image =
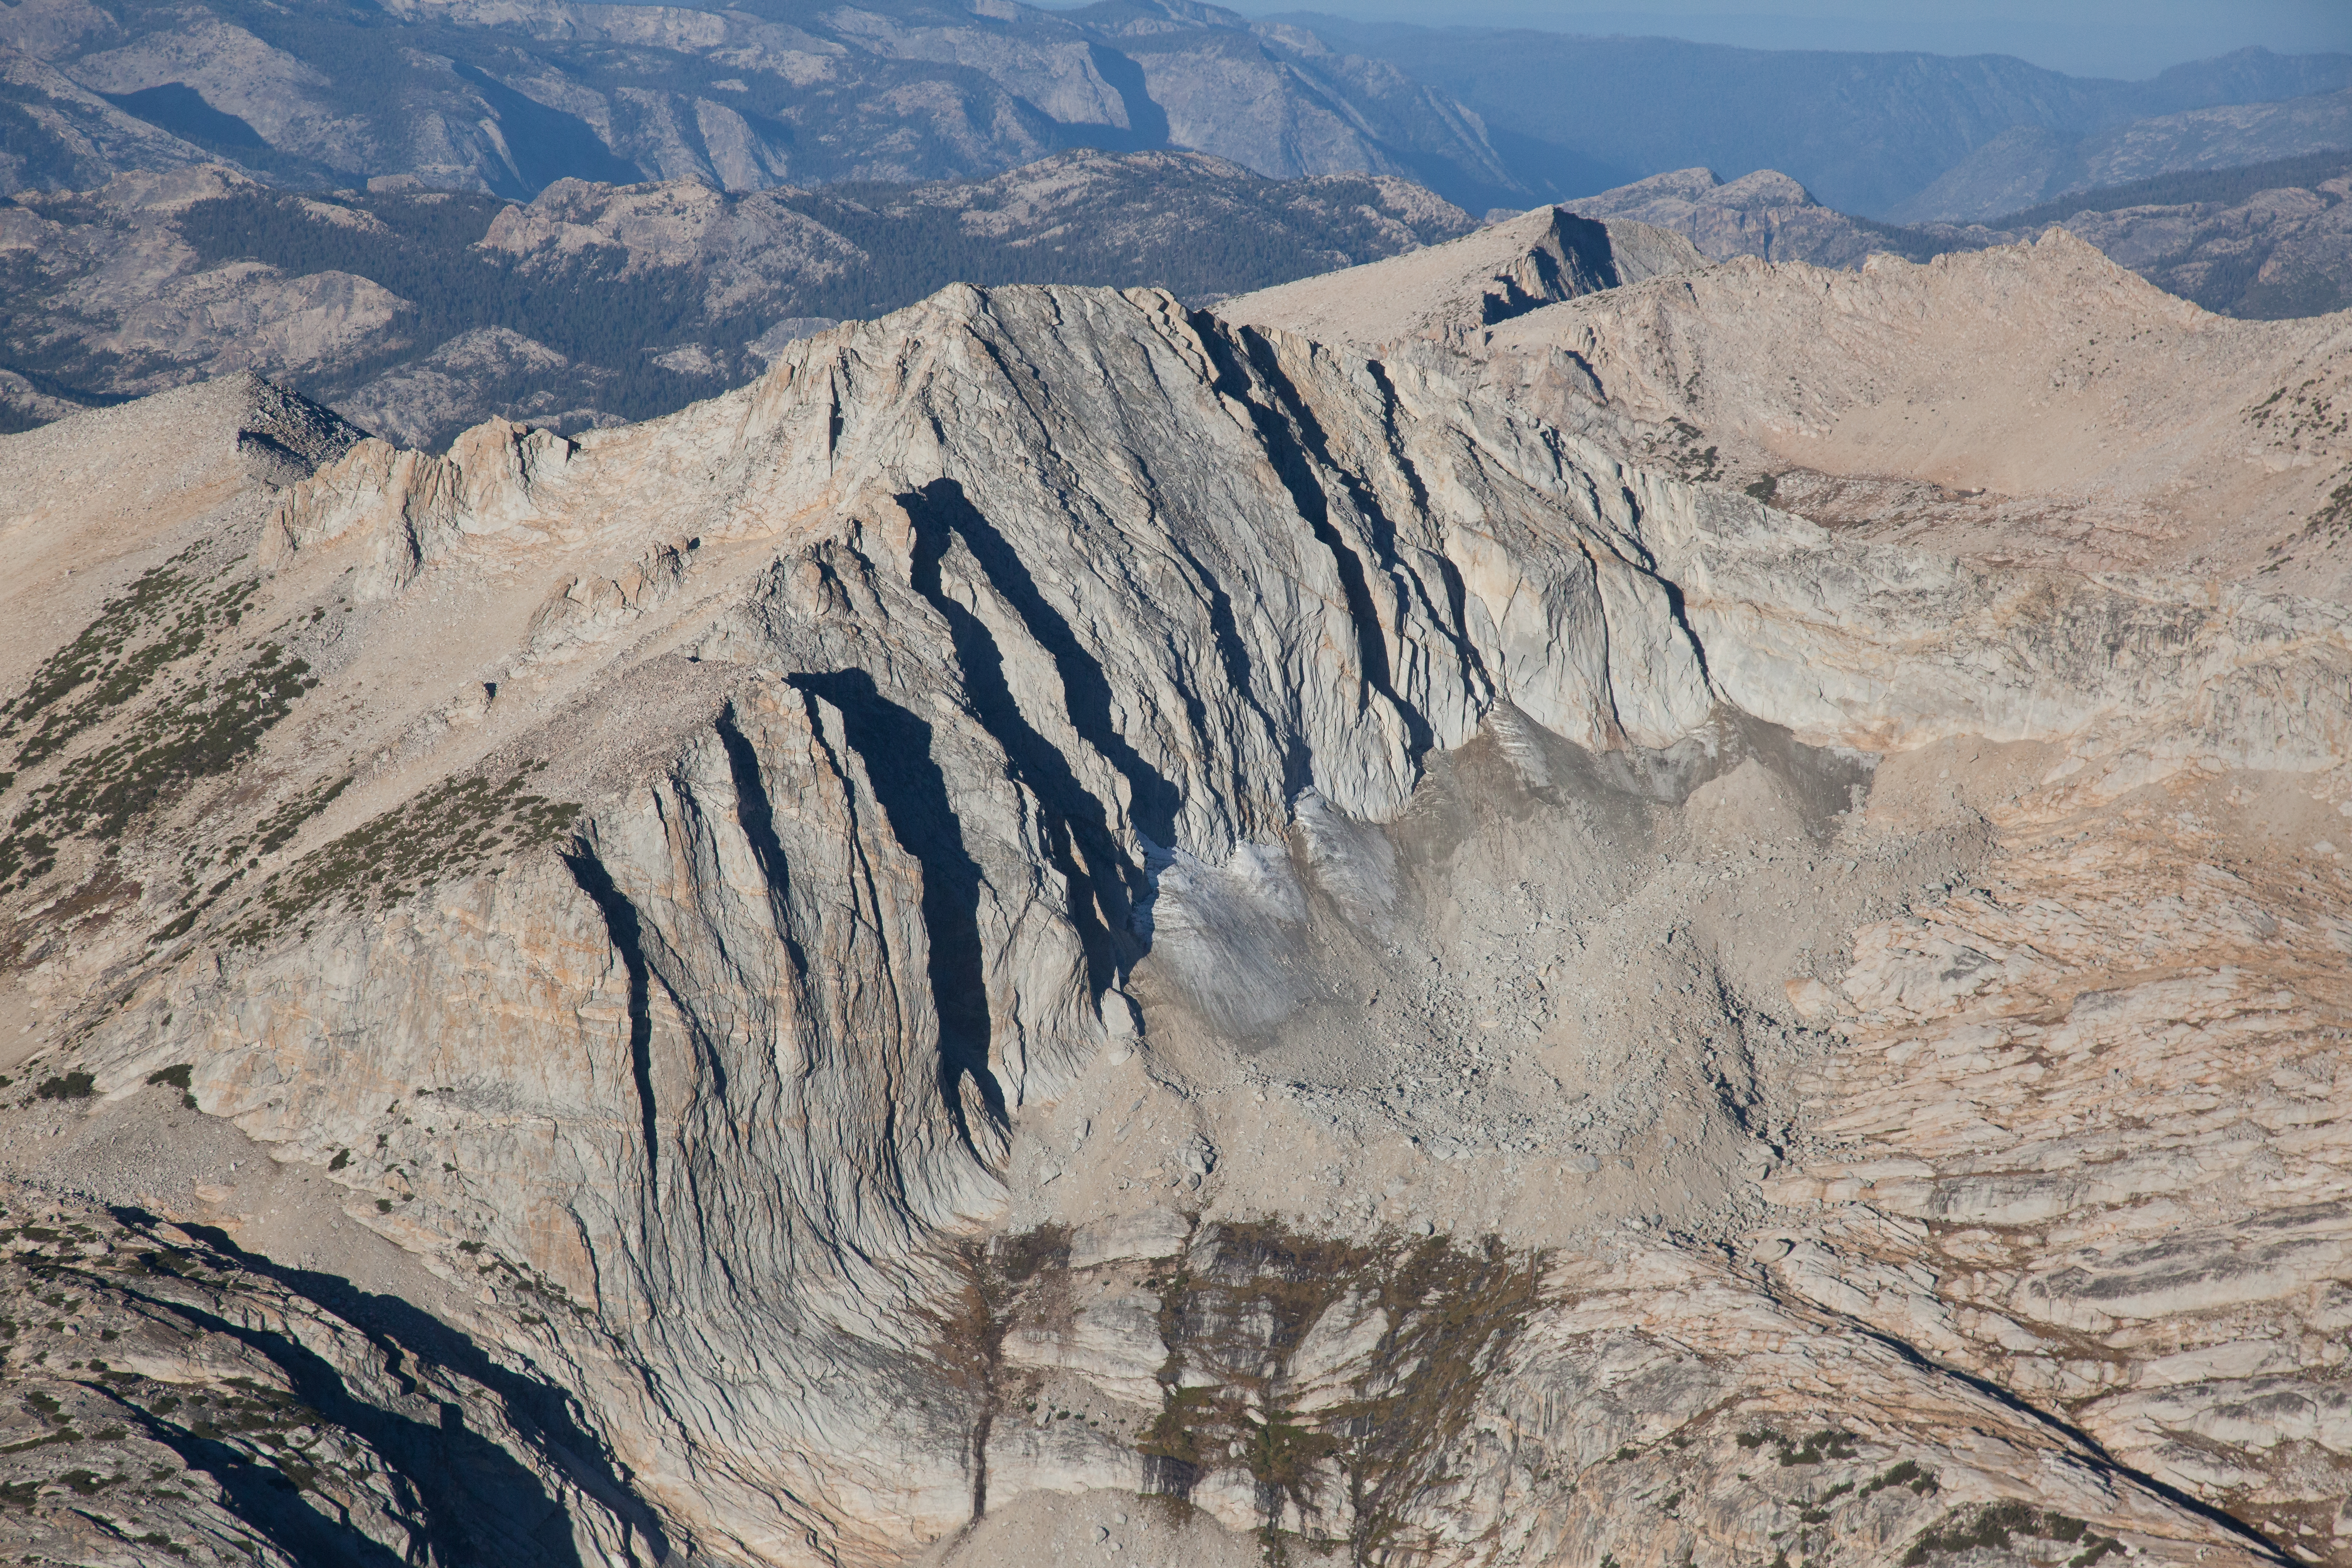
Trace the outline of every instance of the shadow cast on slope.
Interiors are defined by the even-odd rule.
[[[1213,387],[1247,409],[1265,453],[1297,511],[1332,560],[1350,619],[1364,683],[1390,702],[1407,728],[1408,752],[1416,763],[1434,746],[1434,735],[1423,713],[1396,693],[1384,634],[1363,560],[1340,536],[1330,517],[1330,504],[1318,470],[1334,471],[1323,433],[1295,387],[1282,374],[1267,338],[1248,329],[1228,329],[1202,311],[1192,321],[1216,372]],[[1365,521],[1376,531],[1375,548],[1387,552],[1392,541],[1392,529],[1371,499],[1350,486]],[[1260,384],[1280,407],[1269,407],[1257,395]],[[1237,339],[1247,364],[1233,352]]]
[[[413,1492],[433,1562],[498,1568],[585,1568],[574,1545],[568,1509],[539,1479],[497,1442],[467,1427],[457,1405],[438,1400],[438,1421],[430,1424],[368,1402],[352,1393],[334,1366],[288,1333],[228,1321],[181,1302],[139,1293],[151,1307],[247,1345],[281,1370],[297,1399],[363,1438]],[[341,1276],[285,1266],[244,1250],[218,1228],[184,1223],[178,1227],[247,1273],[264,1278],[360,1331],[379,1352],[404,1395],[419,1397],[422,1385],[402,1370],[411,1356],[458,1373],[496,1396],[514,1428],[541,1447],[572,1482],[607,1509],[646,1543],[656,1563],[668,1556],[667,1538],[599,1440],[578,1422],[569,1392],[495,1360],[468,1336],[405,1300],[359,1289]],[[304,1508],[318,1526],[295,1520],[285,1548],[300,1562],[333,1563],[401,1561],[345,1526]],[[232,1497],[271,1498],[257,1488],[278,1488],[257,1467],[214,1452],[201,1437],[156,1436],[218,1479]],[[138,1208],[111,1208],[116,1221],[152,1238],[156,1217]],[[299,1547],[332,1546],[323,1556]]]
[[[1156,845],[1172,844],[1181,800],[1179,789],[1137,752],[1113,721],[1110,684],[1101,664],[1081,643],[1064,616],[1046,601],[1018,553],[952,479],[940,479],[898,500],[913,518],[918,540],[913,570],[918,590],[950,619],[960,658],[982,660],[991,710],[1001,710],[1008,728],[998,728],[993,711],[987,715],[1001,742],[1010,734],[1024,747],[1017,763],[1064,796],[1047,803],[1099,837],[1123,872],[1129,869],[1115,848],[1099,802],[1070,775],[1067,762],[1021,718],[1003,677],[1002,657],[985,626],[940,591],[940,568],[951,536],[961,537],[972,558],[1051,659],[1063,687],[1066,712],[1077,733],[1120,773],[1129,785],[1134,826]]]
[[[1145,951],[1155,879],[1123,850],[1101,798],[1079,780],[1062,749],[1039,732],[1020,707],[996,637],[978,615],[946,590],[942,566],[956,543],[1052,663],[1072,728],[1127,783],[1133,827],[1146,844],[1172,845],[1181,793],[1120,733],[1108,674],[1037,585],[1016,549],[951,479],[897,497],[912,524],[911,585],[945,622],[971,708],[1040,806],[1047,858],[1068,889],[1067,914],[1079,939],[1090,995],[1117,984]],[[793,674],[790,683],[831,703],[844,715],[844,742],[858,755],[893,836],[921,865],[929,979],[940,1027],[938,1088],[962,1136],[971,1142],[962,1091],[969,1083],[1000,1130],[1008,1124],[1003,1089],[990,1065],[992,1037],[979,912],[982,872],[969,850],[929,723],[881,693],[867,671]],[[740,740],[729,742],[740,788],[756,760]],[[763,847],[758,810],[745,824],[763,858],[782,849]],[[1229,664],[1239,645],[1237,630],[1227,626]]]
[[[125,1417],[137,1426],[142,1436],[173,1452],[187,1468],[207,1476],[218,1487],[226,1510],[297,1563],[329,1568],[401,1568],[416,1560],[415,1549],[425,1544],[412,1537],[408,1552],[397,1552],[341,1519],[330,1518],[304,1500],[299,1484],[280,1468],[261,1464],[226,1442],[197,1435],[134,1405],[114,1389],[99,1386]],[[220,1321],[181,1310],[181,1317],[205,1325]]]
[[[718,720],[718,732],[727,755],[737,800],[738,823],[751,847],[768,887],[772,921],[788,956],[795,981],[804,981],[811,968],[805,952],[791,926],[784,905],[789,879],[787,858],[774,826],[774,805],[768,790],[755,743],[741,729],[731,708]]]
[[[852,669],[828,673],[797,673],[787,678],[794,687],[825,700],[841,713],[845,732],[840,741],[857,754],[892,835],[922,868],[921,913],[927,935],[928,977],[940,1023],[937,1087],[960,1135],[978,1153],[964,1110],[964,1086],[969,1083],[1000,1129],[1008,1124],[1003,1091],[989,1065],[992,1028],[984,971],[984,950],[978,921],[982,871],[968,851],[944,776],[933,756],[931,726],[880,693],[867,671]]]
[[[2291,1565],[2295,1560],[2251,1522],[2157,1476],[2117,1460],[2091,1431],[1990,1378],[1937,1360],[1909,1342],[1866,1322],[1839,1313],[1835,1315],[1851,1331],[1883,1346],[1910,1366],[1925,1373],[1949,1377],[2079,1447],[2104,1476],[2126,1479],[2174,1506],[2238,1537],[2261,1556],[2273,1563]]]
[[[1100,123],[1057,122],[1065,145],[1092,147],[1109,152],[1121,153],[1165,148],[1169,145],[1170,123],[1166,110],[1150,96],[1145,73],[1138,61],[1114,48],[1092,41],[1087,45],[1087,53],[1098,74],[1118,95],[1129,124],[1124,128]]]
[[[952,479],[941,479],[898,499],[913,523],[912,585],[946,621],[970,701],[1046,816],[1049,855],[1074,891],[1069,912],[1086,947],[1091,989],[1098,993],[1139,955],[1139,933],[1147,929],[1152,878],[1123,852],[1100,797],[1078,780],[1062,749],[1035,730],[1014,696],[996,637],[980,617],[944,590],[941,565],[956,539],[1055,666],[1072,728],[1128,783],[1133,826],[1148,843],[1172,844],[1181,797],[1176,786],[1135,751],[1112,721],[1109,682],[1101,666],[1040,593],[1021,558]]]
[[[657,1204],[659,1189],[657,1123],[651,1072],[650,966],[644,949],[642,927],[635,909],[618,889],[603,863],[583,847],[562,856],[564,865],[604,917],[609,939],[622,958],[628,985],[626,1010],[629,1022],[629,1050],[633,1079],[639,1101],[640,1131],[646,1163],[648,1205]]]

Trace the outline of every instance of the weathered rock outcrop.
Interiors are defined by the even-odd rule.
[[[2344,314],[2291,321],[2233,321],[2163,293],[2061,229],[2034,241],[1913,265],[1885,256],[1854,273],[1739,258],[1717,268],[1564,301],[1454,339],[1402,343],[1396,350],[1641,461],[1697,479],[1723,481],[1855,536],[2076,572],[2155,572],[2247,580],[2340,600],[2345,592],[2339,539],[2352,510],[2352,459],[2339,413],[2349,374]]]
[[[1508,321],[1543,305],[1698,268],[1706,260],[1685,238],[1670,230],[1628,220],[1605,223],[1580,216],[1564,207],[1544,206],[1448,243],[1253,292],[1221,303],[1218,314],[1236,323],[1281,326],[1322,342],[1363,351],[1410,337],[1444,337]]]
[[[1727,183],[1704,167],[1667,172],[1573,202],[1573,210],[1593,221],[1631,220],[1665,228],[1685,236],[1707,258],[1718,261],[1747,254],[1772,261],[1798,260],[1826,267],[1858,267],[1874,253],[1902,249],[1928,238],[1847,216],[1816,202],[1799,182],[1775,170],[1759,169]]]
[[[16,1036],[16,1170],[331,1273],[395,1266],[321,1226],[389,1237],[465,1379],[451,1405],[551,1501],[528,1550],[493,1528],[494,1490],[404,1499],[445,1560],[1003,1563],[1073,1544],[1192,1561],[1592,1562],[2268,1561],[2344,1556],[2334,1166],[2342,885],[2316,833],[2351,796],[2352,628],[2334,605],[2249,590],[1991,565],[1838,532],[1624,457],[1469,383],[1475,328],[1384,361],[1184,310],[1160,292],[966,289],[793,345],[759,384],[656,423],[564,438],[494,423],[436,459],[364,441],[239,512],[156,520],[6,647],[5,1009]],[[107,1506],[181,1542],[235,1515],[289,1561],[359,1483],[294,1476],[300,1514],[123,1484]],[[73,1431],[20,1463],[35,1522],[64,1541]],[[349,1384],[384,1356],[364,1306],[279,1282],[353,1332],[320,1355]],[[143,1382],[117,1390],[195,1468],[226,1472]],[[11,1375],[112,1388],[51,1330]],[[2242,1126],[2214,1075],[2268,1082]],[[574,1396],[561,1426],[515,1378]],[[214,1166],[159,1129],[202,1124]]]

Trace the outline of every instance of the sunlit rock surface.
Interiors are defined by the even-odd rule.
[[[192,1560],[1007,1563],[1062,1552],[1171,1562],[1803,1563],[2352,1561],[2341,1162],[2347,613],[2326,599],[2163,572],[2106,576],[1827,528],[1642,455],[1609,407],[1552,423],[1468,333],[1382,358],[1185,310],[1153,292],[964,289],[792,345],[757,384],[655,423],[565,438],[494,422],[431,458],[266,407],[266,388],[82,416],[0,445],[0,492],[43,497],[0,523],[26,573],[5,589],[5,981],[11,1436],[1,1527],[51,1557],[180,1549]],[[163,449],[212,488],[155,486]]]

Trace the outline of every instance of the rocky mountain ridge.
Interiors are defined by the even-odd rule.
[[[1543,207],[1492,224],[1472,236],[1220,301],[1221,317],[1240,324],[1277,324],[1325,344],[1363,348],[1423,336],[1443,336],[1493,326],[1551,303],[1704,268],[1706,260],[1692,245],[1669,229],[1624,219],[1601,223],[1559,207]]]
[[[1274,183],[1196,154],[1074,153],[980,183],[727,195],[693,181],[626,188],[565,181],[526,206],[432,194],[309,197],[257,186],[223,169],[121,180],[94,194],[26,196],[0,208],[0,258],[17,284],[5,326],[8,416],[20,429],[100,402],[236,370],[275,375],[326,401],[362,426],[429,447],[488,416],[535,419],[562,432],[664,412],[753,376],[791,339],[916,298],[946,278],[1157,283],[1199,301],[1470,235],[1475,221],[1420,188],[1381,176]],[[1883,251],[1919,259],[2032,237],[2053,216],[2163,288],[2229,314],[2320,314],[2352,286],[2339,160],[2321,159],[2215,176],[2095,194],[2018,230],[1874,225],[1825,208],[1793,181],[1767,170],[1725,184],[1706,170],[1678,171],[1574,204],[1585,216],[1679,231],[1715,260],[1743,254],[1851,268]],[[1507,224],[1490,228],[1468,285],[1570,260]],[[1395,286],[1432,320],[1466,305],[1400,276]],[[1698,259],[1624,252],[1625,281]],[[1370,343],[1402,332],[1332,323],[1339,336]],[[1517,298],[1547,300],[1565,296],[1536,279]],[[1430,286],[1455,262],[1433,258]]]
[[[1921,261],[1939,252],[1935,240],[1918,232],[1853,217],[1817,202],[1801,183],[1776,170],[1759,170],[1727,182],[1706,168],[1693,168],[1659,174],[1573,202],[1572,209],[1595,219],[1623,218],[1668,228],[1685,236],[1708,259],[1721,261],[1742,254],[1770,261],[1798,261],[1830,268],[1857,268],[1872,255],[1885,252]]]
[[[1696,479],[1724,482],[1836,527],[2011,564],[2272,581],[2328,601],[2347,595],[2335,546],[2352,510],[2352,462],[2336,388],[2347,373],[2344,315],[2272,322],[2231,322],[2159,291],[2061,228],[2034,242],[1939,257],[1922,267],[1881,255],[1852,273],[1749,258],[1544,307],[1474,332],[1428,333],[1383,348],[1489,389],[1538,416]],[[1348,292],[1346,273],[1234,301],[1224,308],[1252,315],[1254,301],[1308,287]]]
[[[16,1300],[31,1299],[1,1370],[31,1420],[0,1463],[26,1550],[90,1556],[156,1535],[197,1561],[315,1562],[318,1542],[455,1562],[1013,1563],[1059,1552],[1155,1561],[2206,1563],[2352,1561],[2347,1434],[2343,827],[2352,651],[2336,531],[2267,577],[2231,569],[2341,463],[2342,324],[2209,318],[2065,240],[1848,274],[1742,260],[1488,313],[1475,268],[1434,274],[1466,309],[1368,352],[1140,290],[969,287],[790,344],[759,382],[649,424],[564,436],[493,421],[434,457],[366,438],[254,383],[184,389],[0,439],[0,538],[21,563],[0,629],[12,858],[0,900]],[[2245,503],[2175,493],[2128,453],[2078,474],[2158,380],[2207,410],[2181,467],[2252,444]],[[1899,358],[2072,376],[2029,405],[1975,380],[1923,411]],[[1821,505],[1787,463],[1828,483],[1909,467],[1933,516]],[[443,1485],[409,1437],[435,1404],[493,1485]],[[2071,555],[2067,482],[2145,509]],[[1788,504],[1742,492],[1762,460]]]
[[[2331,153],[2189,177],[2159,178],[2063,198],[1984,224],[1891,226],[1852,217],[1819,204],[1800,184],[1775,171],[1759,171],[1727,183],[1705,168],[1673,172],[1573,203],[1575,211],[1602,220],[1631,219],[1682,232],[1712,260],[1744,255],[1852,269],[1879,253],[1915,260],[2032,239],[2055,222],[2165,290],[2221,314],[2259,319],[2323,315],[2352,305],[2352,214],[2343,207],[2352,154]]]

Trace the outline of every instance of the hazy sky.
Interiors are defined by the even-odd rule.
[[[2259,44],[2282,52],[2352,49],[2352,0],[1223,0],[1235,8],[1258,15],[1316,10],[1362,19],[1421,24],[1530,26],[1567,32],[1650,34],[1755,47],[2010,54],[2074,74],[2144,79],[2169,65]]]

